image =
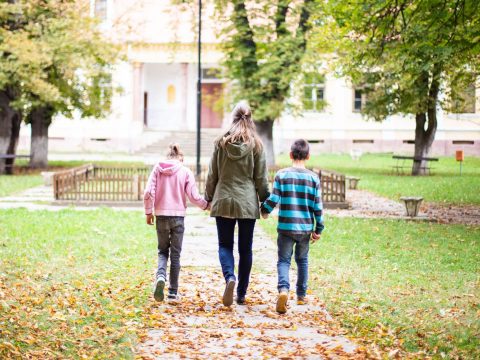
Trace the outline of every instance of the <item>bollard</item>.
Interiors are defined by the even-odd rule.
[[[407,216],[411,217],[415,217],[419,215],[418,214],[421,202],[423,201],[423,197],[401,197],[400,199],[404,201],[406,208],[406,212]]]

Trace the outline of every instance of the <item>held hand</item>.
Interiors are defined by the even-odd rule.
[[[312,232],[311,237],[311,244],[313,244],[317,242],[319,240],[321,236],[320,234],[316,234],[315,232]]]
[[[207,211],[211,211],[211,202],[208,202],[207,207],[204,209]]]
[[[149,214],[147,215],[146,216],[146,223],[149,225],[154,225],[154,218],[153,214]]]
[[[269,215],[268,213],[261,213],[262,218],[264,219],[268,219]]]

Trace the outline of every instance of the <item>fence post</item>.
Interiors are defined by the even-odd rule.
[[[139,176],[140,175],[137,174],[133,175],[133,183],[134,199],[138,200],[142,200],[140,198],[139,179]]]

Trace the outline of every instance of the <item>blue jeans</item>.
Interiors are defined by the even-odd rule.
[[[283,289],[290,290],[289,273],[294,244],[295,246],[295,260],[297,265],[298,271],[296,289],[297,296],[305,296],[307,291],[308,271],[308,258],[310,233],[289,235],[285,233],[278,233],[277,246],[278,244],[278,260],[277,264],[278,278],[278,290],[281,291]]]
[[[235,263],[233,254],[234,242],[234,231],[236,223],[238,222],[238,250],[239,254],[238,275],[237,296],[241,297],[245,296],[249,283],[249,279],[252,266],[252,249],[254,228],[256,219],[236,219],[220,217],[216,217],[216,221],[219,245],[219,259],[221,264],[223,275],[226,281],[232,278],[235,279],[234,267]]]

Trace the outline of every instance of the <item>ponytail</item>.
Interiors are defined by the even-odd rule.
[[[167,154],[167,158],[170,159],[176,159],[182,161],[184,156],[182,151],[180,150],[179,145],[175,143],[171,143],[169,146],[169,149]]]
[[[257,134],[254,122],[252,118],[252,112],[247,102],[241,100],[235,107],[232,112],[232,123],[230,129],[219,139],[219,145],[224,148],[227,143],[243,142],[242,143],[252,144],[254,149],[255,153],[259,153],[263,147],[262,142]]]

